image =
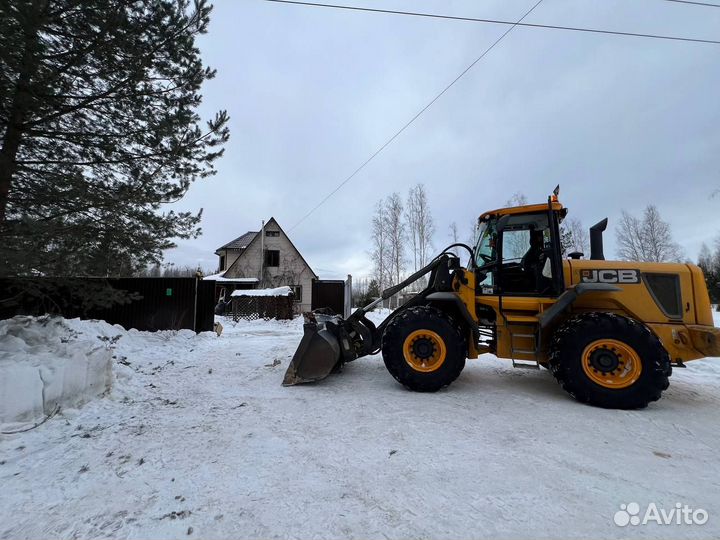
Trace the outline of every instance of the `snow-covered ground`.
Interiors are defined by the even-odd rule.
[[[661,400],[640,411],[611,411],[580,405],[567,396],[546,371],[513,370],[509,363],[487,355],[469,363],[456,384],[434,395],[406,392],[387,374],[379,356],[358,360],[320,384],[284,388],[279,384],[302,333],[302,320],[234,323],[223,318],[225,333],[130,332],[100,324],[99,336],[121,335],[115,349],[113,392],[76,410],[65,410],[35,430],[0,437],[0,538],[166,538],[183,536],[209,538],[310,538],[609,537],[702,538],[720,536],[720,359],[692,362],[687,369],[675,369],[669,389]],[[612,518],[622,505],[634,502],[671,510],[677,502],[708,511],[706,525],[615,525]]]

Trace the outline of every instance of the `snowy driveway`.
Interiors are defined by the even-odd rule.
[[[114,353],[129,366],[116,364],[117,381],[111,395],[73,411],[65,411],[34,431],[0,438],[0,538],[173,538],[317,538],[634,537],[717,537],[720,533],[720,359],[702,361],[675,370],[665,397],[642,411],[608,411],[577,404],[560,389],[547,371],[514,370],[505,362],[488,356],[470,362],[456,384],[434,395],[406,392],[386,372],[379,357],[358,360],[321,384],[284,388],[279,383],[302,333],[300,320],[286,322],[228,324],[224,335],[180,333],[124,333]],[[709,520],[705,525],[615,526],[612,518],[622,502],[672,509],[677,502],[708,511]]]

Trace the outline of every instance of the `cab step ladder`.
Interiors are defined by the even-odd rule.
[[[510,337],[511,362],[514,368],[534,369],[536,370],[541,369],[537,360],[539,324],[536,317],[518,316],[508,316],[506,320],[506,324]],[[511,326],[521,326],[526,327],[531,326],[535,328],[533,333],[522,332],[514,333]],[[535,359],[515,359],[516,354],[532,356]],[[521,348],[517,341],[525,342],[524,347]],[[532,344],[532,349],[527,349],[529,340]]]

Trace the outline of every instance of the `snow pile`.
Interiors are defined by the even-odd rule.
[[[57,407],[74,407],[80,405],[110,389],[112,380],[112,351],[109,347],[125,332],[120,326],[113,326],[101,321],[66,320],[55,317],[33,317],[19,316],[12,319],[0,321],[0,423],[26,421],[36,419],[43,415],[51,414]]]
[[[231,297],[265,297],[288,296],[292,293],[292,289],[288,286],[282,286],[277,288],[263,289],[236,290],[232,292]]]
[[[256,278],[224,278],[225,271],[219,273],[203,277],[204,280],[208,280],[225,282],[246,283],[257,283],[259,280]]]

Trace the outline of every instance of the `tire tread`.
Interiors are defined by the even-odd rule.
[[[669,384],[668,378],[672,372],[669,355],[656,335],[651,332],[647,326],[633,319],[611,313],[591,312],[573,316],[560,326],[553,335],[550,346],[549,365],[551,372],[563,389],[579,401],[593,405],[609,408],[633,409],[646,407],[650,402],[657,401]],[[637,382],[628,388],[615,390],[603,388],[589,381],[577,366],[571,364],[579,359],[570,357],[569,350],[580,348],[589,335],[595,334],[604,335],[610,338],[623,341],[632,340],[647,354],[639,354],[643,365],[643,372]]]
[[[460,350],[467,351],[465,340],[456,322],[446,313],[434,307],[428,306],[415,306],[404,311],[393,318],[384,331],[382,339],[382,351],[383,359],[387,369],[394,378],[410,390],[422,392],[434,392],[449,385],[458,378],[465,365],[465,357],[459,358],[446,358],[446,362],[450,362],[450,369],[428,373],[422,373],[414,371],[410,368],[404,369],[404,359],[401,352],[404,339],[402,335],[404,328],[417,322],[429,322],[434,325],[447,325]]]

